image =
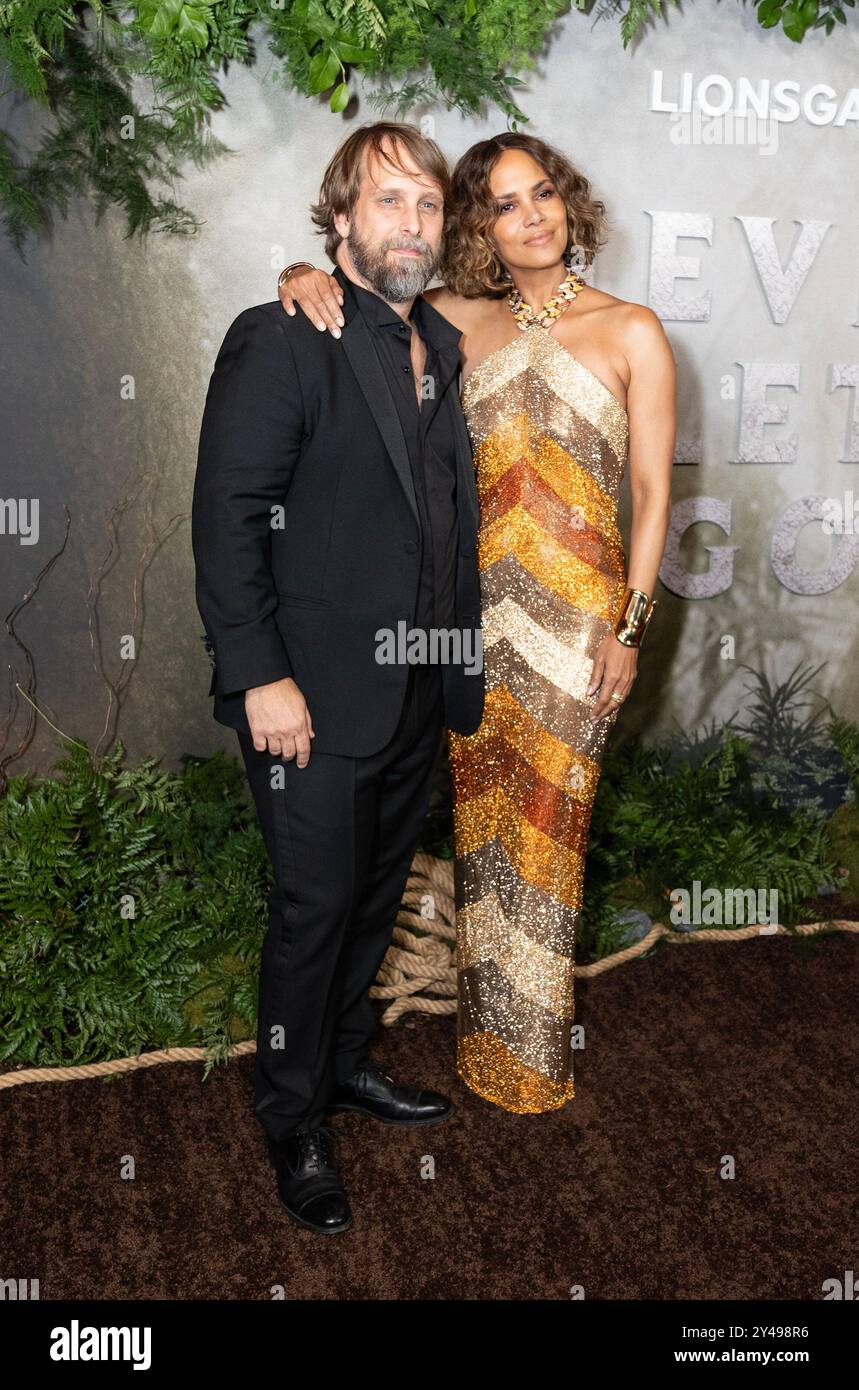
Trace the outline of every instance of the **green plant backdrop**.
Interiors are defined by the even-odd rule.
[[[106,758],[93,758],[87,746],[69,739],[54,778],[10,778],[0,811],[0,1061],[44,1066],[104,1060],[171,1045],[205,1045],[209,1068],[227,1055],[233,1041],[254,1036],[260,952],[266,924],[270,867],[242,767],[221,751],[206,760],[187,755],[179,775],[160,772],[152,759],[127,769],[120,742]],[[810,671],[798,668],[781,687],[753,673],[748,734],[730,724],[648,746],[636,738],[609,747],[594,809],[577,954],[579,962],[609,956],[643,934],[652,920],[669,921],[669,893],[698,879],[703,889],[739,887],[779,891],[779,918],[785,925],[859,915],[859,725],[833,715],[824,702],[807,714]],[[441,776],[424,829],[421,848],[448,859],[453,853],[449,786]],[[812,789],[812,780],[825,765],[828,779]]]
[[[219,79],[232,62],[253,65],[261,48],[274,56],[281,79],[315,99],[324,93],[333,112],[345,111],[365,76],[377,79],[370,104],[402,116],[425,102],[476,114],[492,103],[513,126],[528,119],[518,104],[524,79],[569,4],[554,0],[141,0],[126,4],[103,0],[7,0],[0,4],[0,57],[6,98],[21,96],[50,114],[34,150],[21,150],[8,129],[0,131],[0,211],[6,232],[21,255],[28,234],[47,229],[56,213],[65,217],[72,196],[89,197],[99,219],[111,205],[124,212],[128,237],[154,232],[194,233],[199,222],[172,194],[185,159],[200,167],[226,149],[208,127],[209,118],[225,104]],[[798,43],[811,31],[835,32],[856,0],[752,0],[759,23]],[[592,17],[616,21],[624,47],[679,0],[598,0]],[[706,1],[682,21],[707,23]],[[131,91],[140,78],[151,96],[145,105]],[[594,0],[583,0],[572,7],[590,11]]]

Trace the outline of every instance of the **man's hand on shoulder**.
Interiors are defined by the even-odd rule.
[[[267,747],[272,754],[290,761],[294,756],[298,767],[304,768],[310,760],[310,741],[314,736],[310,714],[303,695],[293,678],[287,677],[271,683],[250,688],[245,693],[245,709],[255,749],[265,751]]]

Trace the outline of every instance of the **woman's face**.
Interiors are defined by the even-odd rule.
[[[543,167],[526,150],[510,149],[501,154],[490,173],[489,186],[499,214],[489,230],[499,256],[507,269],[538,269],[554,265],[562,260],[568,241],[568,225],[565,205]]]

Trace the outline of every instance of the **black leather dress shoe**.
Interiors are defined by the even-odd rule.
[[[332,1159],[332,1142],[336,1137],[328,1127],[321,1125],[309,1130],[302,1130],[281,1141],[268,1139],[270,1157],[276,1172],[279,1199],[294,1222],[317,1233],[332,1234],[344,1231],[352,1225],[352,1215]]]
[[[366,1062],[345,1082],[335,1086],[326,1109],[334,1112],[354,1110],[369,1115],[387,1124],[414,1125],[439,1123],[450,1116],[456,1108],[449,1099],[437,1092],[403,1084],[397,1084],[375,1062]]]

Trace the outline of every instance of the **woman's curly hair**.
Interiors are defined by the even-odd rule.
[[[582,248],[586,266],[590,264],[604,244],[606,206],[591,195],[590,182],[558,150],[537,137],[519,132],[506,132],[473,145],[460,159],[453,172],[451,192],[445,206],[445,227],[440,275],[448,289],[467,298],[484,297],[498,298],[510,291],[510,281],[494,247],[491,230],[498,216],[497,203],[490,190],[489,178],[494,165],[503,152],[510,149],[521,149],[530,154],[552,181],[567,210],[568,234],[567,253],[575,246]]]

